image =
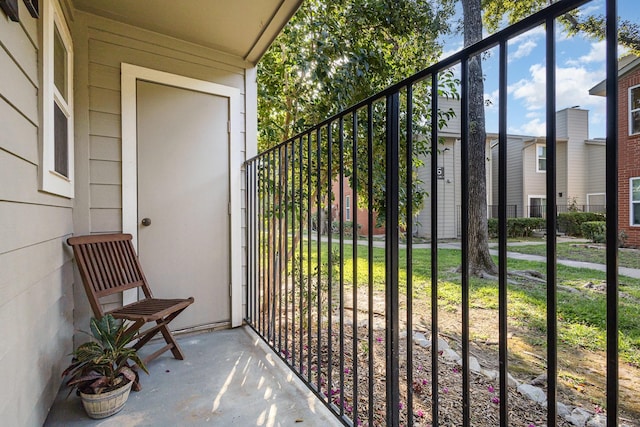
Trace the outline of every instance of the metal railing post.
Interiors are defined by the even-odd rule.
[[[386,373],[387,425],[394,427],[399,426],[400,389],[399,384],[399,286],[398,272],[399,264],[399,220],[398,216],[399,206],[399,94],[396,92],[387,96],[386,105],[386,183],[385,190],[386,204],[385,220],[386,226],[385,255],[386,279],[385,288],[386,326]]]

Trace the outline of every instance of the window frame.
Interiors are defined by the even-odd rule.
[[[547,159],[546,150],[546,144],[536,144],[536,151],[535,149],[536,157],[536,172],[539,173],[546,173],[546,163]],[[540,166],[540,160],[544,158],[545,164],[545,169],[541,169]],[[544,148],[545,151],[544,156],[545,157],[541,157],[539,153],[539,148]]]
[[[632,93],[635,89],[640,90],[640,85],[637,85],[629,87],[628,92],[628,131],[630,136],[635,135],[640,135],[640,128],[635,132],[633,132],[633,113],[636,112],[640,113],[640,107],[636,108],[632,108]]]
[[[640,210],[640,200],[633,200],[633,185],[634,181],[639,181],[640,186],[640,176],[638,177],[634,177],[630,178],[629,183],[629,223],[631,227],[640,227],[640,223],[634,223],[634,205]]]
[[[527,217],[532,218],[546,218],[547,196],[545,195],[530,195],[529,194],[528,199]],[[533,216],[531,215],[532,211],[532,199],[539,199],[544,200],[544,204],[541,204],[540,216]]]
[[[41,144],[42,152],[40,175],[41,190],[50,193],[69,198],[74,198],[74,113],[73,64],[74,58],[72,36],[58,0],[46,0],[42,8],[42,94],[41,98],[42,112]],[[67,175],[57,172],[55,162],[56,155],[55,126],[55,117],[56,105],[67,119]],[[66,53],[66,97],[59,91],[55,84],[54,77],[55,67],[54,48],[56,29]]]
[[[350,195],[346,195],[345,198],[345,220],[347,221],[351,221],[351,210]]]

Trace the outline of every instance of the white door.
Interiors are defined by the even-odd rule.
[[[137,139],[138,249],[141,262],[155,297],[163,298],[179,298],[193,296],[196,302],[184,311],[171,325],[173,330],[196,327],[230,321],[230,293],[229,262],[230,240],[229,215],[229,98],[151,82],[137,81]]]

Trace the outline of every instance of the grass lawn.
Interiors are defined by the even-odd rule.
[[[600,271],[557,265],[557,350],[559,388],[558,397],[561,402],[587,407],[591,405],[606,407],[606,274]],[[547,305],[545,280],[509,274],[507,299],[509,370],[517,379],[528,381],[546,372],[547,346]],[[383,248],[374,248],[372,266],[368,264],[368,245],[358,245],[356,258],[353,245],[344,243],[341,263],[339,242],[334,240],[332,244],[332,301],[334,310],[339,308],[338,301],[341,276],[347,311],[351,310],[350,303],[354,283],[357,283],[360,320],[367,310],[368,286],[371,281],[373,288],[374,316],[383,316],[385,287],[385,253]],[[622,412],[630,419],[638,419],[640,415],[640,334],[640,280],[620,275],[619,317],[620,400]],[[497,280],[471,277],[469,285],[470,345],[472,354],[478,357],[483,367],[498,370],[498,325],[499,293]],[[407,267],[407,249],[399,249],[400,322],[403,329],[407,311],[407,274],[411,272],[413,325],[416,330],[428,332],[431,327],[431,249],[413,249],[411,270]],[[457,271],[461,261],[461,251],[454,249],[438,249],[438,285],[439,333],[455,346],[460,346],[462,305],[461,276]],[[327,242],[320,242],[320,273],[318,273],[318,241],[311,241],[311,260],[307,259],[307,241],[303,240],[303,278],[310,260],[311,276],[321,275],[320,301],[324,311],[327,306],[328,290],[327,279],[329,255]],[[508,259],[508,272],[528,270],[538,272],[542,278],[546,276],[546,263]],[[572,252],[571,244],[561,243],[560,247]],[[527,245],[537,250],[544,250],[544,245]],[[294,284],[299,282],[298,269],[293,276]],[[299,259],[301,247],[296,247],[295,259]],[[288,273],[294,272],[289,260]],[[590,256],[587,260],[598,262]]]
[[[603,351],[606,347],[606,297],[604,292],[585,288],[588,283],[599,285],[605,283],[605,272],[558,265],[558,337],[560,346],[593,351]],[[544,283],[526,280],[508,284],[508,313],[510,327],[525,327],[531,334],[532,345],[544,345],[546,338],[546,287]],[[640,305],[640,280],[621,277],[620,290],[624,295],[619,301],[620,356],[622,361],[640,366]],[[438,249],[439,291],[440,310],[457,311],[461,306],[460,274],[455,272],[460,263],[460,250]],[[413,249],[413,295],[415,304],[429,304],[431,293],[431,254],[429,249]],[[472,309],[498,310],[498,281],[471,277],[470,282],[470,305]],[[384,249],[373,248],[373,284],[376,291],[384,292],[385,274]],[[368,281],[368,247],[358,245],[357,280],[359,287],[366,288]],[[534,270],[546,276],[546,263],[512,260],[508,264],[508,270]],[[353,282],[353,258],[351,245],[344,245],[344,283],[350,286]],[[407,275],[406,249],[399,252],[400,260],[400,292],[406,295]],[[334,283],[338,281],[338,246],[334,241]],[[322,243],[322,263],[327,267],[327,243]],[[316,254],[317,242],[313,242],[312,266],[316,264]]]
[[[564,259],[605,264],[606,254],[605,248],[595,247],[593,245],[579,244],[568,242],[557,243],[557,255],[559,259]],[[620,250],[618,253],[620,267],[640,269],[640,251],[628,250]],[[507,247],[509,251],[527,254],[546,256],[546,244],[538,244],[536,245],[514,246]]]

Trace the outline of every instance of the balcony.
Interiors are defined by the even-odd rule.
[[[186,355],[185,361],[175,360],[168,353],[148,365],[150,376],[141,373],[142,392],[132,392],[123,410],[107,419],[101,421],[98,425],[138,425],[157,426],[202,425],[274,426],[283,425],[328,426],[340,424],[300,381],[270,350],[258,336],[247,327],[236,329],[182,336],[178,340]],[[68,391],[62,387],[46,421],[45,426],[88,426],[98,424],[86,416],[79,399],[74,396],[67,397]],[[154,345],[148,345],[141,353],[153,353]]]
[[[555,81],[555,19],[589,0],[564,0],[335,115],[245,163],[246,328],[181,338],[188,358],[184,363],[165,358],[151,366],[152,377],[142,379],[145,393],[133,397],[123,412],[108,421],[155,425],[193,423],[277,425],[341,423],[345,425],[502,425],[565,425],[585,419],[595,425],[631,425],[640,416],[636,390],[619,380],[620,341],[619,320],[617,245],[608,245],[603,289],[598,301],[604,313],[598,331],[604,335],[600,366],[590,365],[584,369],[599,369],[598,383],[581,385],[597,395],[597,406],[566,385],[575,375],[566,366],[585,363],[580,350],[572,354],[562,340],[567,312],[561,299],[571,293],[562,282],[556,250],[556,200],[551,197],[546,205],[546,263],[533,306],[539,309],[523,324],[515,324],[513,312],[530,283],[513,285],[507,249],[507,117],[507,44],[513,38],[543,24],[547,39],[546,193],[556,194]],[[499,57],[499,200],[494,210],[499,222],[498,275],[480,278],[472,276],[469,254],[473,243],[469,230],[474,221],[487,219],[470,216],[470,171],[477,166],[469,155],[469,64],[490,49]],[[462,148],[461,249],[451,249],[438,240],[438,169],[429,168],[430,185],[421,194],[413,189],[417,169],[413,152],[420,143],[432,166],[438,164],[440,122],[447,113],[439,108],[437,94],[456,71],[460,77]],[[617,240],[617,147],[616,42],[607,40],[607,196],[607,240]],[[59,400],[46,425],[88,425],[76,401]],[[430,212],[431,236],[424,249],[413,242],[414,218],[419,205]],[[350,210],[351,223],[365,222],[369,233],[363,239],[348,230],[344,192],[346,181],[352,189],[351,206],[366,207],[367,217],[358,219],[358,209]],[[386,236],[381,240],[374,238],[374,213],[383,221]],[[311,225],[337,222],[336,233],[321,234],[321,228]],[[520,339],[520,332],[530,327],[538,332],[536,339]],[[490,303],[477,299],[483,291],[492,296]],[[609,15],[615,18],[615,2],[608,1]],[[609,31],[615,31],[615,19],[608,19]]]

